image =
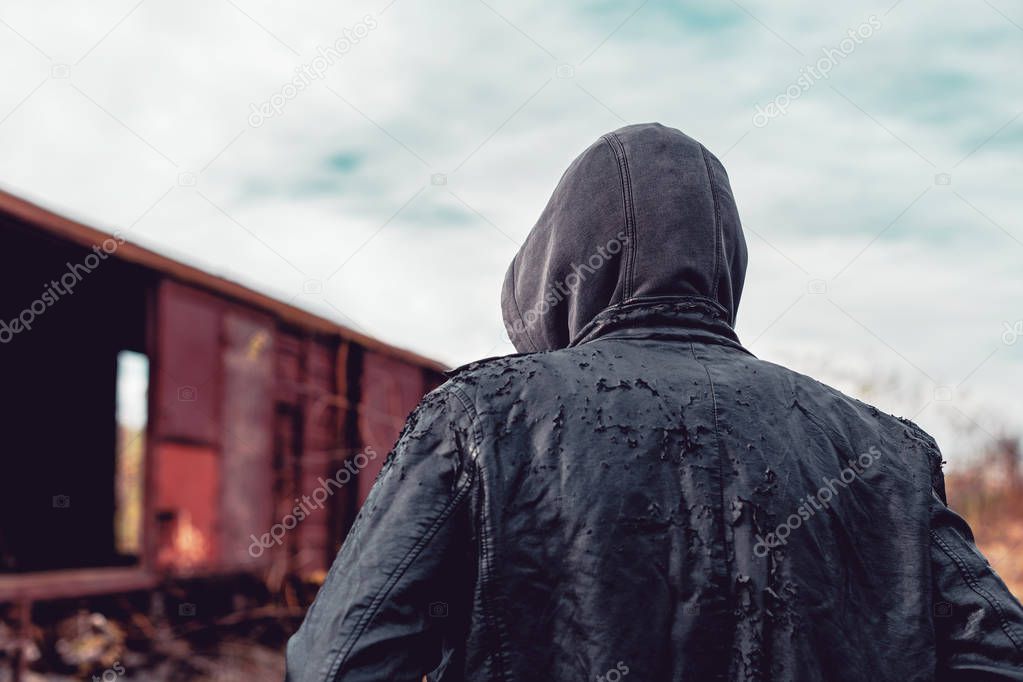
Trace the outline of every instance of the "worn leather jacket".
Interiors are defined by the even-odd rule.
[[[574,161],[510,267],[502,298],[505,322],[520,353],[460,367],[413,412],[301,628],[288,644],[287,679],[296,682],[412,680],[530,681],[889,680],[1023,680],[1023,610],[974,545],[970,529],[946,504],[939,449],[923,430],[809,378],[753,356],[738,341],[733,326],[746,268],[746,246],[725,169],[702,145],[676,130],[652,124],[627,127],[602,137]]]

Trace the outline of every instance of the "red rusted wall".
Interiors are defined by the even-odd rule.
[[[220,383],[221,374],[220,339],[221,322],[218,301],[212,296],[170,281],[163,281],[159,288],[157,318],[158,340],[155,367],[158,372],[157,431],[161,437],[211,444],[219,442]]]
[[[273,364],[274,324],[271,318],[178,283],[162,281],[158,294],[156,379],[158,392],[155,435],[156,447],[155,506],[149,511],[159,518],[156,544],[157,564],[166,567],[230,570],[251,567],[258,561],[248,551],[253,533],[258,536],[268,530],[273,518],[273,479],[272,470],[274,369]],[[187,533],[200,533],[209,558],[197,563],[192,556],[181,556],[181,523],[191,523],[199,528],[186,528]],[[187,492],[191,489],[202,491],[201,496]]]
[[[295,558],[294,570],[302,575],[326,569],[329,561],[333,558],[332,515],[344,515],[347,509],[348,487],[322,483],[333,476],[344,456],[344,447],[339,425],[340,402],[338,396],[336,363],[337,359],[336,344],[322,339],[310,339],[305,346],[305,356],[303,450],[300,457],[301,471],[299,482],[299,495],[313,499],[311,510],[298,529],[299,548]]]
[[[211,447],[169,443],[163,443],[154,448],[155,464],[155,476],[158,483],[154,507],[159,517],[156,562],[160,568],[187,571],[205,570],[217,566],[220,556],[218,537],[220,489],[219,457]]]
[[[205,570],[268,570],[309,575],[327,568],[410,412],[425,392],[443,380],[439,373],[339,339],[279,325],[272,317],[170,281],[162,283],[158,294],[157,391],[154,449],[158,452],[153,513],[164,518],[155,546],[160,565],[184,567],[193,559],[179,556],[173,519],[188,519],[190,533],[201,533],[209,558],[200,563]],[[259,538],[290,516],[304,502],[303,517],[276,542],[253,552],[253,537]],[[377,454],[357,475],[340,486],[331,480],[358,453],[369,447]]]
[[[157,330],[156,357],[150,360],[156,388],[154,442],[150,450],[154,459],[153,500],[146,504],[147,512],[156,517],[154,546],[156,566],[164,569],[205,570],[216,567],[220,554],[220,464],[218,452],[220,437],[221,355],[220,350],[221,316],[217,298],[170,281],[160,283],[157,298]]]
[[[273,521],[273,491],[272,459],[273,437],[274,341],[272,319],[245,311],[229,308],[223,317],[223,387],[221,436],[222,440],[222,519],[221,530],[222,562],[225,567],[243,568],[268,559],[265,553],[255,558],[249,550],[252,535],[259,536],[267,530]]]
[[[310,465],[301,458],[304,439],[304,407],[305,342],[299,335],[299,330],[278,330],[275,365],[276,379],[275,392],[273,464],[274,470],[274,523],[293,511],[296,499],[301,497],[300,488],[304,469]],[[279,574],[294,571],[301,547],[315,540],[315,533],[304,524],[284,537],[282,545],[274,546],[268,553],[273,571]]]
[[[359,472],[358,495],[359,505],[364,501],[383,463],[385,457],[395,442],[408,415],[418,403],[424,393],[423,374],[420,367],[370,351],[364,354],[360,385],[359,432],[363,447],[372,447],[378,456],[369,460],[369,464]]]

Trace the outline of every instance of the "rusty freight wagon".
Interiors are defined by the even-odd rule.
[[[238,574],[311,575],[326,569],[406,418],[421,396],[443,380],[439,363],[389,345],[246,288],[60,216],[8,194],[0,193],[0,234],[8,260],[0,277],[0,371],[4,392],[2,473],[0,477],[0,605],[18,605],[24,619],[30,619],[33,602],[154,588],[170,576],[210,577]]]

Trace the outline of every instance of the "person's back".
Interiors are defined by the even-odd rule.
[[[506,324],[520,355],[486,360],[460,369],[416,409],[288,653],[289,680],[464,680],[848,680],[1023,679],[1023,610],[976,551],[966,526],[945,507],[940,452],[916,425],[889,416],[806,377],[758,359],[741,347],[732,329],[745,271],[746,249],[724,168],[699,143],[672,129],[654,124],[623,128],[600,139],[573,163],[509,270],[502,299]]]

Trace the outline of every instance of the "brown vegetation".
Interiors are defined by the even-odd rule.
[[[1014,438],[1001,438],[971,464],[949,472],[946,476],[947,493],[950,506],[967,520],[974,532],[978,546],[1001,577],[1017,596],[1023,593],[1023,468],[1021,464],[1020,441]]]

